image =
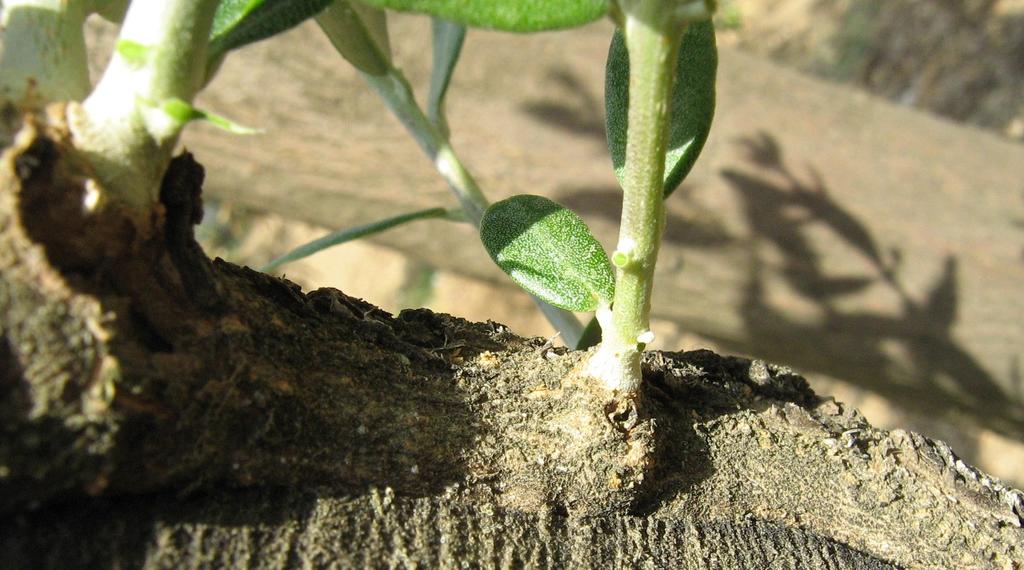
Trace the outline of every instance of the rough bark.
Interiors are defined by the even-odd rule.
[[[151,233],[137,233],[121,211],[83,209],[90,171],[70,147],[56,107],[48,118],[30,117],[0,158],[0,322],[2,326],[0,482],[0,546],[7,567],[144,565],[153,567],[292,566],[538,565],[635,567],[768,566],[837,568],[916,567],[1014,567],[1024,559],[1024,496],[964,464],[944,445],[907,432],[875,430],[847,406],[813,394],[803,379],[786,368],[701,351],[647,355],[645,396],[634,409],[608,410],[609,394],[577,372],[586,354],[552,348],[541,339],[522,339],[496,323],[476,324],[418,309],[393,316],[329,288],[304,294],[289,282],[204,257],[192,238],[204,171],[188,154],[176,159],[164,182]]]
[[[168,494],[90,506],[57,508],[44,514],[21,517],[22,530],[0,544],[5,559],[32,568],[106,567],[151,568],[284,568],[301,567],[346,568],[387,567],[410,568],[666,568],[682,569],[801,568],[883,569],[893,566],[806,530],[785,527],[760,520],[702,522],[685,517],[655,518],[615,515],[592,519],[494,509],[487,506],[459,504],[444,497],[400,498],[385,491],[354,497],[333,497],[295,491],[263,490],[221,492],[182,500]]]

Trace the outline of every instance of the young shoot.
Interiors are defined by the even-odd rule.
[[[606,69],[606,117],[608,141],[616,173],[624,190],[619,242],[600,273],[587,253],[597,243],[585,227],[579,228],[579,241],[566,240],[553,230],[538,238],[540,231],[522,232],[514,241],[505,237],[504,224],[492,223],[489,211],[481,235],[496,262],[520,285],[544,298],[540,291],[554,291],[553,282],[566,280],[566,275],[597,275],[592,282],[596,293],[591,302],[565,306],[574,310],[594,310],[601,330],[601,343],[587,364],[587,372],[624,400],[635,399],[642,385],[641,354],[654,339],[649,320],[655,266],[665,221],[664,200],[672,193],[692,167],[706,139],[714,111],[714,85],[717,62],[713,28],[710,22],[710,7],[702,2],[675,2],[668,0],[622,0],[611,9],[619,28],[612,42]],[[541,278],[524,279],[504,263],[510,243],[520,241],[515,249],[531,251],[536,260],[545,259],[560,267],[560,271],[541,272]],[[518,202],[533,201],[533,197],[517,196],[491,207],[493,211],[505,211]],[[609,281],[614,273],[612,294],[598,285]]]
[[[76,149],[90,162],[100,189],[93,208],[115,204],[137,214],[137,220],[151,220],[160,182],[184,125],[200,119],[237,133],[253,132],[215,114],[194,108],[191,102],[209,80],[228,51],[288,29],[322,10],[330,0],[49,0],[6,0],[0,4],[0,100],[25,109],[38,109],[51,102],[68,102],[66,115]],[[83,28],[86,17],[94,12],[114,21],[123,21],[111,60],[95,89],[89,83]]]
[[[714,86],[717,61],[714,32],[710,19],[715,4],[710,0],[552,0],[542,3],[494,2],[490,0],[365,0],[366,4],[392,9],[425,12],[463,24],[526,32],[580,25],[609,14],[617,25],[606,67],[606,103],[608,143],[616,173],[624,191],[619,241],[610,259],[579,217],[558,204],[540,196],[518,195],[489,206],[479,222],[481,239],[496,264],[529,293],[551,305],[573,311],[595,311],[602,341],[587,364],[587,373],[597,379],[621,401],[635,400],[642,386],[641,354],[654,337],[649,322],[654,272],[665,221],[664,202],[691,169],[706,140],[714,109]],[[580,333],[587,343],[599,337],[592,325]]]
[[[596,315],[603,332],[603,341],[588,366],[589,373],[629,399],[641,388],[640,354],[653,339],[649,319],[655,265],[665,222],[664,199],[675,189],[692,166],[705,141],[713,113],[716,60],[710,10],[703,2],[673,2],[669,0],[620,0],[618,20],[620,28],[613,40],[607,67],[606,106],[609,145],[624,194],[618,245],[612,256],[616,274],[615,296],[611,307],[601,307]]]
[[[218,0],[135,0],[128,8],[111,61],[97,86],[81,105],[68,110],[76,146],[90,160],[106,190],[106,199],[123,203],[142,212],[156,200],[159,183],[184,124],[191,119],[188,112],[191,102],[203,84],[206,71],[207,44]]]

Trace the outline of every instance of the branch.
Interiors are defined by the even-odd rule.
[[[806,552],[806,544],[841,545],[890,563],[910,567],[1006,566],[1024,553],[1024,495],[962,463],[947,446],[911,433],[873,429],[854,409],[814,395],[803,379],[786,368],[704,352],[647,354],[642,367],[649,390],[632,417],[608,421],[602,390],[579,374],[585,355],[516,336],[496,323],[477,324],[419,309],[393,316],[331,288],[304,294],[290,283],[202,256],[188,230],[196,215],[203,170],[187,155],[174,161],[161,187],[168,232],[127,243],[121,234],[96,230],[122,224],[79,213],[84,176],[62,152],[61,128],[36,133],[30,125],[0,159],[0,250],[10,262],[0,267],[0,328],[3,332],[0,421],[7,433],[0,448],[0,509],[7,515],[0,536],[6,551],[52,538],[53,521],[83,520],[68,548],[104,526],[89,516],[105,505],[129,505],[138,492],[165,498],[203,489],[230,506],[220,513],[247,512],[251,502],[239,487],[289,496],[310,509],[307,529],[326,521],[383,522],[395,538],[373,549],[365,540],[344,541],[331,523],[317,537],[317,546],[357,558],[371,552],[418,553],[428,560],[441,541],[410,539],[420,521],[484,521],[466,531],[483,558],[496,528],[505,533],[540,521],[567,543],[594,535],[663,536],[670,551],[680,544],[705,544],[685,527],[698,520],[704,529],[757,527],[790,556]],[[199,526],[227,533],[220,545],[262,543],[219,516]],[[609,538],[603,545],[659,560],[644,543]],[[151,539],[169,527],[147,528],[144,517],[115,525]],[[544,539],[503,534],[503,543],[542,544]],[[459,529],[440,534],[463,545]],[[157,540],[161,549],[174,549],[175,540]],[[172,519],[197,528],[188,515]],[[104,503],[88,501],[85,495],[104,495]]]
[[[8,101],[35,106],[54,101],[81,101],[87,94],[90,86],[89,82],[83,28],[87,10],[83,1],[41,0],[7,0],[0,4],[0,101]]]
[[[76,146],[92,163],[105,190],[102,201],[122,203],[144,212],[156,201],[158,186],[180,132],[186,123],[194,117],[190,104],[205,80],[207,44],[218,0],[135,0],[127,11],[112,60],[96,88],[81,106],[68,109]]]

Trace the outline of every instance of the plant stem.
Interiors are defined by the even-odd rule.
[[[668,24],[660,12],[664,2],[657,0],[638,0],[621,5],[624,11],[623,32],[630,59],[628,127],[624,179],[624,193],[619,241],[613,259],[616,266],[616,290],[612,307],[599,310],[598,317],[603,333],[602,343],[588,366],[588,371],[625,399],[630,399],[638,393],[642,380],[640,362],[642,350],[653,339],[648,326],[654,270],[665,221],[664,202],[664,160],[667,142],[669,105],[674,79],[677,54],[685,26]]]
[[[92,162],[106,191],[105,200],[117,201],[141,210],[147,209],[156,199],[160,181],[181,130],[186,122],[168,112],[165,105],[173,101],[190,103],[202,85],[206,74],[206,51],[214,13],[220,0],[134,0],[127,11],[113,58],[96,88],[80,107],[69,112],[76,145]]]
[[[469,221],[478,226],[489,203],[472,176],[463,165],[451,147],[449,141],[427,117],[416,103],[412,90],[407,81],[397,69],[392,68],[380,76],[362,72],[363,77],[378,93],[386,104],[416,141],[455,194]]]
[[[87,8],[83,1],[49,0],[6,0],[0,3],[0,99],[33,106],[53,101],[80,101],[87,95],[90,86],[88,76],[83,26]]]
[[[397,69],[391,68],[386,73],[378,75],[362,72],[363,77],[377,92],[415,140],[453,191],[468,220],[478,228],[489,203],[473,177],[463,165],[446,137],[435,123],[431,122],[416,103],[412,90],[407,81]],[[560,332],[563,341],[570,347],[576,346],[584,328],[573,313],[551,306],[530,295],[550,323]]]

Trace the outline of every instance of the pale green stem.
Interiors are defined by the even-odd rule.
[[[478,226],[489,203],[472,176],[463,165],[451,147],[447,139],[427,117],[416,103],[410,85],[397,69],[391,68],[385,74],[377,75],[362,73],[363,77],[378,93],[418,144],[447,183],[457,198],[467,217],[474,225]]]
[[[35,106],[54,101],[80,101],[87,95],[90,86],[89,82],[83,28],[87,7],[83,1],[51,0],[6,0],[0,3],[0,100]]]
[[[489,203],[477,184],[451,147],[447,138],[427,117],[416,103],[410,86],[398,70],[391,68],[388,72],[380,75],[363,73],[363,77],[377,92],[415,140],[447,183],[457,198],[467,218],[477,228]],[[570,347],[575,346],[582,334],[583,327],[574,314],[551,306],[530,295],[550,323],[560,332],[563,341]]]
[[[206,71],[206,53],[213,16],[220,0],[134,0],[127,11],[113,58],[99,83],[80,108],[68,111],[76,145],[91,161],[106,192],[103,200],[120,202],[141,210],[147,209],[157,198],[159,183],[185,121],[169,112],[167,106],[170,102],[190,103],[202,85]]]
[[[612,308],[599,309],[598,318],[602,326],[602,343],[587,369],[625,400],[638,394],[642,380],[640,364],[643,349],[653,338],[649,324],[653,276],[665,219],[663,195],[664,163],[667,142],[669,105],[674,80],[676,59],[684,27],[666,25],[658,13],[662,3],[655,0],[640,0],[622,8],[625,12],[623,32],[630,60],[628,128],[623,188],[624,193],[619,241],[612,259],[616,266],[616,290]]]

